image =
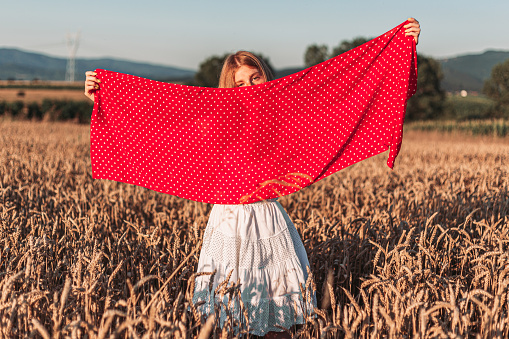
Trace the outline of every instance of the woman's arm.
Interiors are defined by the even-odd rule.
[[[87,71],[86,74],[85,87],[85,91],[84,93],[90,100],[94,101],[94,93],[98,88],[99,90],[99,84],[101,81],[96,76],[97,74],[93,71]]]
[[[418,39],[421,31],[419,23],[416,19],[412,18],[410,18],[408,19],[409,23],[404,26],[406,35],[407,36],[413,36],[417,45],[418,42]]]

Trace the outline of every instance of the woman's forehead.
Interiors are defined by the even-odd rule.
[[[240,67],[236,70],[235,77],[249,76],[255,73],[259,72],[258,68],[250,66],[244,65]]]

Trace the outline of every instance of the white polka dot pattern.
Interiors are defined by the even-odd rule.
[[[125,74],[97,69],[97,77],[102,81],[100,90],[96,92],[91,127],[91,150],[93,177],[128,183],[193,200],[217,204],[235,204],[248,203],[290,194],[359,161],[390,149],[387,165],[392,168],[402,142],[402,131],[407,99],[415,92],[417,79],[415,45],[413,37],[405,37],[403,26],[406,22],[386,33],[348,52],[297,73],[256,86],[233,88],[203,88],[164,83]]]

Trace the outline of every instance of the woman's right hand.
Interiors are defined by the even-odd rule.
[[[84,94],[91,100],[94,101],[94,92],[99,89],[99,85],[101,81],[96,76],[96,72],[92,71],[87,71],[86,74],[85,86],[85,90]]]

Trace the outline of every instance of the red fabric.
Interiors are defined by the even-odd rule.
[[[130,75],[97,69],[97,77],[102,81],[100,90],[96,92],[91,127],[91,152],[93,177],[129,183],[192,200],[218,204],[233,204],[248,203],[290,194],[357,162],[390,149],[387,165],[392,168],[401,145],[403,124],[407,100],[415,91],[417,79],[415,45],[413,38],[405,36],[403,26],[406,22],[386,33],[348,52],[292,75],[256,86],[225,89],[196,87],[158,82]]]

